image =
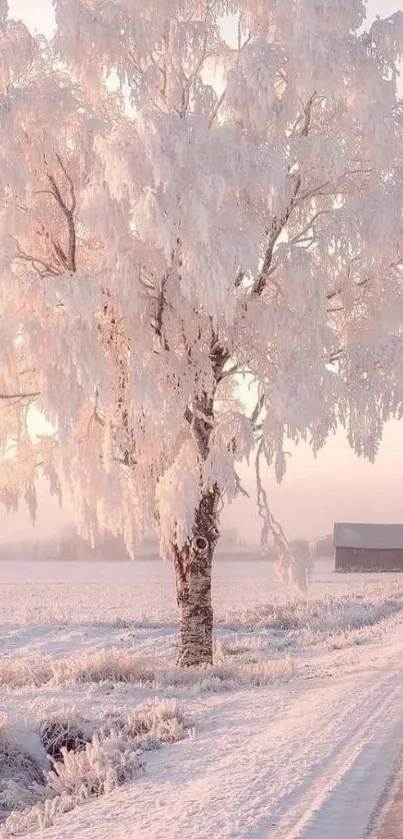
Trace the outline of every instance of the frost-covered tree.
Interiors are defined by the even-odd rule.
[[[180,616],[180,664],[212,661],[211,566],[218,535],[220,506],[241,491],[237,468],[246,457],[256,458],[257,500],[263,520],[263,539],[273,538],[282,575],[303,583],[303,573],[270,513],[259,467],[265,460],[282,479],[285,440],[308,440],[316,452],[340,425],[357,453],[374,459],[386,419],[401,413],[403,393],[402,107],[397,92],[397,66],[402,49],[402,12],[366,28],[364,0],[54,0],[57,31],[51,42],[31,37],[22,23],[7,19],[6,0],[1,0],[0,303],[1,499],[11,509],[24,497],[34,512],[36,476],[45,474],[53,491],[70,493],[82,531],[93,538],[103,526],[123,536],[130,549],[151,525],[157,529],[163,556],[173,559]],[[54,431],[40,437],[35,416],[42,414]]]

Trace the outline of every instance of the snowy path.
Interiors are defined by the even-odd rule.
[[[44,835],[50,839],[176,839],[334,839],[345,836],[349,839],[363,839],[377,802],[388,784],[403,743],[403,628],[395,627],[389,642],[330,655],[307,669],[306,675],[289,684],[278,687],[207,696],[196,707],[197,724],[195,738],[149,755],[147,775],[132,785],[83,807],[64,817]]]

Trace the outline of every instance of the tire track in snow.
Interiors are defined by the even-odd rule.
[[[269,832],[272,839],[337,839],[344,834],[351,839],[362,839],[381,794],[390,779],[391,769],[397,760],[403,741],[403,717],[402,672],[401,668],[388,676],[371,693],[368,701],[355,703],[347,709],[360,720],[354,730],[345,735],[325,762],[321,776],[315,779],[310,773],[301,788],[295,791],[294,804],[290,801],[288,811]],[[319,738],[328,739],[330,731],[317,732]]]

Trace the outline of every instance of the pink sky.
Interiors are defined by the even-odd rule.
[[[387,426],[383,442],[375,466],[356,458],[341,435],[332,438],[315,461],[306,445],[296,449],[289,464],[288,473],[281,487],[277,486],[272,475],[268,473],[267,480],[270,501],[274,513],[291,537],[299,535],[314,539],[331,531],[334,520],[391,521],[403,521],[403,423],[393,422]],[[1,538],[6,539],[29,535],[40,538],[57,529],[68,513],[59,513],[57,505],[46,500],[40,507],[36,532],[32,533],[28,518],[22,511],[18,515],[8,516],[1,514]],[[52,25],[52,10],[50,0],[8,0],[11,12],[24,18],[30,27],[49,33]],[[223,526],[237,526],[248,541],[256,538],[259,525],[253,503],[241,499],[225,512]],[[371,15],[388,15],[401,8],[403,3],[396,0],[369,0],[368,7]],[[245,482],[249,490],[253,493],[253,475],[246,471]]]

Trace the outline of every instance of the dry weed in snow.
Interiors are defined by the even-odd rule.
[[[52,661],[46,662],[35,660],[13,658],[11,659],[3,659],[0,663],[0,687],[10,687],[15,689],[19,689],[27,686],[34,687],[39,687],[51,681],[53,677]]]
[[[296,648],[310,646],[323,642],[332,645],[333,636],[337,636],[340,643],[344,646],[357,643],[357,631],[362,631],[382,624],[382,622],[403,610],[403,591],[382,594],[378,592],[369,594],[364,598],[362,594],[354,593],[336,597],[328,595],[314,599],[294,598],[284,603],[264,603],[237,615],[229,616],[223,624],[226,628],[234,630],[267,631],[280,635],[283,642],[278,646]]]
[[[26,687],[38,687],[50,683],[57,685],[80,683],[122,682],[127,683],[149,683],[154,681],[155,675],[149,664],[143,660],[125,651],[119,650],[111,650],[86,653],[78,653],[66,658],[50,660],[46,662],[35,660],[13,658],[0,662],[0,685],[15,689]]]
[[[61,797],[69,794],[73,799],[75,804],[80,804],[111,791],[134,777],[146,767],[141,757],[141,751],[135,738],[128,736],[127,730],[110,729],[106,735],[95,732],[91,742],[86,744],[83,750],[78,752],[68,751],[64,746],[61,751],[62,761],[54,761],[54,768],[47,774],[46,785],[47,791]]]
[[[197,688],[203,692],[211,692],[268,685],[278,682],[288,681],[296,674],[296,664],[290,658],[274,660],[242,663],[238,665],[221,664],[210,667],[191,668],[184,670],[173,668],[160,673],[158,683],[160,687]]]
[[[54,661],[52,665],[54,681],[58,684],[65,684],[87,682],[91,683],[114,682],[149,684],[155,680],[155,675],[151,663],[126,651],[113,650],[94,652]]]
[[[103,728],[104,733],[108,731],[108,726],[116,730],[124,730],[128,736],[136,740],[137,745],[145,750],[159,748],[162,744],[176,742],[184,738],[186,734],[186,723],[177,701],[166,699],[157,703],[158,713],[155,712],[156,703],[144,703],[131,710],[123,720],[120,714],[110,715]]]
[[[94,724],[89,723],[78,719],[73,715],[63,715],[59,713],[55,713],[40,722],[38,728],[39,737],[44,748],[47,754],[50,758],[59,759],[63,749],[77,752],[85,748],[86,743],[90,742],[91,738],[94,733]]]
[[[295,665],[288,658],[257,663],[251,662],[232,664],[225,663],[206,667],[183,669],[158,665],[125,651],[114,649],[106,651],[78,654],[50,662],[48,667],[39,662],[13,660],[0,664],[0,683],[14,689],[33,685],[37,687],[42,684],[67,685],[83,683],[95,683],[151,685],[156,689],[163,689],[171,687],[186,688],[198,688],[203,691],[222,689],[269,684],[276,681],[290,678],[295,672]]]
[[[63,745],[58,752],[58,760],[51,758],[54,767],[44,774],[33,760],[28,758],[5,738],[0,743],[0,754],[2,761],[2,773],[0,777],[4,815],[9,814],[0,831],[2,839],[23,834],[32,826],[39,825],[41,829],[51,826],[60,815],[71,810],[75,807],[109,792],[144,772],[146,764],[143,755],[145,749],[159,748],[162,744],[175,742],[186,737],[186,728],[182,713],[177,703],[169,699],[161,702],[149,702],[134,709],[124,718],[118,715],[110,716],[94,733],[90,742],[84,743],[79,742],[77,750],[70,750]],[[73,741],[80,729],[80,722],[71,721],[71,732],[67,731],[67,726],[61,718],[58,722],[59,733]],[[56,718],[52,718],[50,728],[55,731]],[[39,731],[43,734],[45,722]],[[8,760],[3,760],[3,754],[7,756]]]

